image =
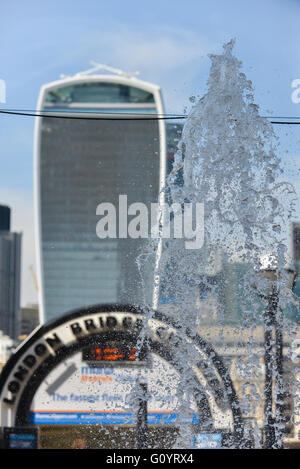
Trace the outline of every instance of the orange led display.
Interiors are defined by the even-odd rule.
[[[138,357],[137,356],[137,350],[133,347],[129,348],[107,347],[103,348],[97,347],[98,348],[84,349],[84,359],[88,361],[136,361]]]

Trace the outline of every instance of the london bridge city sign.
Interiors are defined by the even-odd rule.
[[[74,311],[47,324],[39,326],[19,347],[9,359],[0,376],[0,412],[1,426],[24,426],[30,423],[30,414],[33,410],[35,400],[47,382],[43,412],[47,412],[51,401],[51,412],[55,413],[55,406],[60,405],[56,412],[68,412],[69,423],[73,422],[68,405],[74,404],[76,396],[76,379],[70,380],[67,392],[59,394],[56,389],[67,385],[62,383],[77,367],[86,371],[81,381],[102,384],[101,394],[94,393],[92,397],[98,409],[103,407],[100,423],[113,423],[107,417],[102,399],[121,399],[127,388],[117,387],[117,378],[114,385],[116,394],[111,397],[103,389],[108,389],[113,377],[108,375],[110,370],[127,370],[127,378],[133,380],[137,368],[146,372],[152,357],[158,370],[163,366],[179,376],[186,376],[186,385],[193,394],[194,409],[198,424],[220,429],[242,435],[242,420],[238,401],[227,369],[210,344],[164,315],[155,311],[143,311],[132,306],[108,305],[102,305]],[[161,392],[165,397],[167,402],[171,403],[170,387],[173,383],[168,382]],[[103,377],[87,376],[86,370],[102,371]],[[87,399],[91,409],[91,395]],[[58,368],[64,366],[63,371],[58,373]],[[113,409],[111,401],[108,408]],[[73,362],[67,366],[71,358]]]

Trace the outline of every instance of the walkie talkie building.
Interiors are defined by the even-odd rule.
[[[95,69],[45,85],[41,90],[37,108],[43,112],[44,117],[37,117],[35,132],[35,183],[36,227],[41,318],[42,322],[64,314],[72,309],[100,303],[123,303],[142,304],[142,287],[136,259],[143,246],[145,239],[98,239],[96,232],[96,226],[99,218],[96,214],[97,205],[104,202],[112,203],[118,211],[119,195],[127,195],[127,205],[140,201],[150,207],[150,202],[157,202],[165,177],[166,149],[165,122],[161,120],[148,118],[163,113],[163,104],[159,87],[124,74],[91,74]],[[147,291],[153,287],[152,278]]]

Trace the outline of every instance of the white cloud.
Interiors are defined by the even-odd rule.
[[[158,84],[162,88],[166,107],[173,112],[182,112],[184,106],[188,103],[189,93],[188,89],[193,81],[198,79],[199,70],[203,65],[208,53],[214,52],[221,45],[212,43],[198,34],[187,29],[168,27],[154,27],[150,30],[130,29],[126,28],[122,25],[116,24],[107,31],[92,30],[80,38],[80,46],[74,47],[73,52],[69,49],[62,51],[62,55],[58,59],[62,66],[61,73],[75,73],[80,70],[74,69],[74,64],[82,63],[88,69],[90,60],[120,68],[127,72],[140,71],[140,79]],[[201,78],[205,84],[208,76],[206,71]]]

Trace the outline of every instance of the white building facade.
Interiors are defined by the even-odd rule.
[[[38,281],[40,288],[40,318],[42,322],[58,317],[76,308],[105,303],[141,304],[144,300],[140,276],[136,260],[145,245],[145,239],[131,239],[124,237],[101,239],[97,238],[96,227],[99,217],[95,214],[99,203],[111,203],[118,210],[119,195],[126,195],[128,206],[135,202],[149,203],[157,202],[165,179],[166,149],[165,123],[156,117],[163,113],[163,104],[159,87],[118,71],[114,74],[99,74],[97,65],[95,69],[45,85],[41,90],[37,107],[44,117],[37,117],[35,132],[35,192]],[[149,287],[145,289],[152,294],[154,264],[149,269]]]

